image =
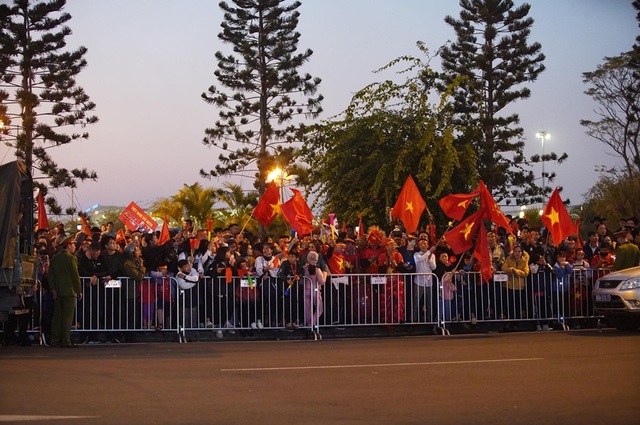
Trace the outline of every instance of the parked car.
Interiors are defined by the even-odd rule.
[[[592,295],[595,311],[605,317],[608,323],[622,330],[634,330],[640,327],[640,266],[631,268],[608,274],[600,278],[596,281]]]

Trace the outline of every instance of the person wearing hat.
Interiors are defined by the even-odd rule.
[[[616,255],[614,263],[614,268],[616,271],[634,267],[640,265],[640,251],[638,246],[629,242],[627,237],[629,232],[625,229],[615,232],[615,236],[617,243],[615,251]]]
[[[59,236],[56,240],[56,244],[58,251],[51,259],[48,276],[48,280],[54,302],[54,306],[51,335],[51,346],[68,347],[72,347],[71,336],[70,332],[75,313],[76,299],[82,300],[82,289],[77,264],[77,260],[74,254],[76,248],[73,243],[73,236]]]

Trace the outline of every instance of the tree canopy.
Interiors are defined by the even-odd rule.
[[[455,121],[458,126],[456,137],[457,143],[469,144],[476,154],[475,163],[476,179],[482,179],[499,201],[504,199],[508,205],[515,199],[522,203],[542,201],[546,194],[535,183],[535,176],[528,168],[529,161],[523,155],[524,141],[518,114],[507,112],[507,107],[515,102],[530,97],[530,89],[522,84],[534,82],[545,68],[543,64],[545,57],[541,52],[542,46],[537,42],[529,43],[529,36],[534,20],[529,17],[530,5],[525,3],[515,8],[512,0],[460,0],[461,11],[459,20],[449,15],[444,20],[453,28],[457,38],[443,47],[440,53],[442,58],[441,89],[445,91],[456,78],[465,77],[453,90]],[[553,160],[562,161],[567,157],[555,155]],[[533,161],[553,159],[536,157]],[[547,177],[551,182],[555,176],[551,173]]]
[[[77,140],[87,139],[86,125],[96,123],[99,119],[92,113],[96,106],[82,88],[76,84],[76,76],[88,65],[85,59],[86,47],[80,47],[74,50],[66,49],[66,39],[73,31],[66,25],[71,19],[71,15],[63,11],[67,0],[36,1],[26,0],[14,0],[12,5],[0,4],[0,119],[4,126],[2,137],[3,141],[16,149],[17,157],[24,160],[38,186],[46,193],[48,188],[76,187],[78,180],[97,179],[96,173],[85,168],[70,169],[59,167],[51,155],[49,148],[67,144]],[[52,214],[60,214],[61,209],[53,196],[48,196],[46,201]],[[26,202],[28,206],[33,204],[33,195]],[[73,207],[66,212],[73,213]]]
[[[297,10],[302,3],[296,1],[285,6],[285,0],[234,0],[230,3],[220,2],[220,8],[225,12],[219,39],[233,46],[233,53],[227,55],[220,51],[216,52],[217,68],[214,74],[220,86],[210,86],[207,93],[202,94],[203,100],[219,109],[219,119],[214,126],[205,130],[204,144],[220,149],[219,164],[209,171],[201,170],[202,176],[218,176],[255,171],[255,187],[261,195],[266,187],[265,180],[275,156],[282,155],[288,144],[301,140],[305,130],[304,118],[316,118],[321,111],[322,95],[315,96],[321,80],[308,74],[301,74],[300,69],[309,59],[313,52],[309,49],[299,53],[298,48],[300,33],[296,31],[300,15]]]
[[[402,83],[389,80],[369,85],[356,93],[346,111],[338,119],[315,126],[303,148],[303,158],[309,166],[309,181],[318,205],[322,205],[325,213],[333,212],[346,221],[357,222],[359,214],[370,223],[384,224],[388,219],[388,208],[393,205],[408,175],[412,175],[426,200],[434,201],[450,191],[473,186],[475,155],[468,145],[454,145],[452,114],[448,93],[443,94],[436,103],[428,100],[433,93],[434,72],[429,66],[429,62],[416,57],[404,56],[393,61],[378,71],[397,70],[399,75],[407,75]],[[427,49],[422,43],[418,43],[419,48],[429,60]]]

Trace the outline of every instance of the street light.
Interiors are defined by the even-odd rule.
[[[549,139],[550,135],[545,131],[541,131],[537,133],[536,132],[536,137],[540,139],[542,144],[542,154],[541,158],[542,166],[542,183],[543,193],[545,193],[546,186],[545,183],[545,170],[544,149],[544,141]]]
[[[280,190],[281,194],[281,202],[285,201],[284,200],[284,188],[294,177],[293,175],[289,175],[285,170],[278,166],[267,174],[266,183],[275,182]]]

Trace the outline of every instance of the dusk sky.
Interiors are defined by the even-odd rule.
[[[186,183],[200,182],[206,187],[220,187],[229,179],[209,180],[199,177],[198,170],[215,168],[218,153],[203,145],[204,130],[215,123],[218,110],[201,100],[200,95],[217,82],[214,77],[216,51],[231,52],[231,47],[218,41],[222,14],[216,0],[68,0],[66,9],[73,17],[69,23],[74,35],[67,40],[72,48],[82,45],[88,48],[88,67],[78,76],[78,82],[97,105],[98,123],[87,128],[91,138],[49,151],[62,167],[82,166],[97,171],[99,181],[82,183],[74,192],[77,207],[82,210],[94,204],[126,206],[132,200],[146,208],[155,198],[172,196]],[[596,165],[618,163],[600,143],[587,136],[578,120],[593,118],[594,103],[583,93],[587,88],[582,81],[582,72],[595,70],[605,56],[614,56],[631,49],[639,30],[631,0],[531,0],[531,15],[535,20],[529,42],[541,42],[547,69],[536,82],[527,84],[533,93],[530,99],[518,101],[508,109],[519,113],[527,141],[527,155],[541,153],[541,144],[535,132],[545,130],[552,136],[545,144],[545,152],[569,153],[569,160],[559,167],[547,163],[547,170],[555,169],[558,175],[555,185],[564,186],[563,198],[571,198],[572,204],[581,203],[583,194],[597,181]],[[302,0],[299,31],[302,35],[299,49],[313,49],[314,54],[301,70],[323,80],[319,90],[325,97],[321,119],[327,119],[345,109],[354,93],[368,84],[392,76],[371,72],[402,55],[419,55],[415,41],[422,40],[432,52],[456,35],[444,21],[446,14],[458,18],[460,8],[456,0]],[[59,191],[55,194],[62,205],[71,205],[70,191]],[[13,154],[3,145],[0,150],[2,164],[14,160]],[[233,179],[248,189],[252,187],[252,181]],[[538,165],[532,169],[539,175],[542,166]]]

